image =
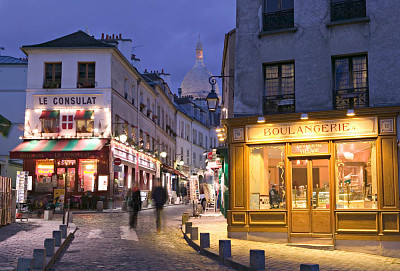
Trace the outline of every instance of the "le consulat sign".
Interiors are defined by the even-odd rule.
[[[34,100],[34,104],[35,108],[43,108],[64,107],[75,107],[79,108],[92,107],[98,107],[103,105],[102,94],[61,94],[59,95],[33,95]]]
[[[357,118],[332,120],[314,121],[287,123],[277,123],[258,125],[252,125],[246,126],[246,141],[251,142],[268,141],[268,142],[288,140],[309,139],[320,139],[337,137],[346,138],[350,138],[366,136],[377,136],[377,118],[373,117],[374,118]]]

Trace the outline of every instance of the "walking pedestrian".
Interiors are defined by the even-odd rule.
[[[132,191],[132,194],[130,202],[130,209],[131,207],[130,214],[130,228],[136,228],[137,226],[137,219],[139,210],[141,210],[141,203],[140,192],[139,188],[137,184],[135,184]]]
[[[152,194],[152,198],[155,202],[156,210],[156,223],[157,233],[160,233],[161,231],[161,225],[162,213],[163,207],[166,202],[167,198],[167,194],[166,191],[161,185],[160,181],[158,179],[157,184],[156,188],[155,186],[153,193]]]

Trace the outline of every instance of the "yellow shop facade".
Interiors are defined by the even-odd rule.
[[[230,158],[230,206],[228,214],[228,237],[269,242],[318,245],[371,252],[377,254],[391,255],[400,247],[399,216],[398,142],[396,122],[400,108],[396,107],[358,109],[356,116],[347,116],[347,110],[342,110],[308,113],[308,119],[301,119],[299,113],[267,116],[266,123],[257,123],[258,117],[244,117],[225,120],[228,135]]]

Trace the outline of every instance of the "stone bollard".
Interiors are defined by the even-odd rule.
[[[56,247],[60,247],[61,246],[62,236],[61,231],[53,231],[53,237],[55,240],[55,245]]]
[[[53,238],[46,238],[44,242],[44,246],[46,250],[46,256],[48,257],[52,257],[54,253],[55,249],[55,239]]]
[[[63,225],[59,225],[59,229],[61,232],[61,237],[64,239],[68,238],[67,237],[67,225],[61,224]]]
[[[209,248],[210,246],[210,234],[208,233],[200,233],[200,247],[203,248]]]
[[[191,232],[192,222],[185,222],[185,234],[189,234]]]
[[[72,212],[68,212],[68,219],[69,223],[73,223],[73,213]]]
[[[32,270],[33,268],[33,259],[31,258],[18,258],[17,269],[17,271],[25,271]]]
[[[103,201],[97,201],[96,210],[99,212],[103,212],[103,207],[104,209],[103,205]]]
[[[231,241],[229,240],[219,240],[219,258],[220,262],[223,262],[225,258],[230,258],[231,256]]]
[[[189,214],[187,213],[183,213],[182,216],[182,226],[186,224],[185,223],[189,220]]]
[[[317,264],[300,264],[300,271],[319,271],[319,265]]]
[[[42,249],[34,249],[33,254],[33,268],[35,269],[39,269],[43,270],[45,268],[46,262],[46,249],[44,248]]]
[[[263,250],[250,250],[250,270],[254,271],[265,270],[265,251]]]
[[[53,210],[45,210],[44,213],[44,220],[52,220],[53,218]]]
[[[191,240],[198,240],[198,227],[191,227]]]

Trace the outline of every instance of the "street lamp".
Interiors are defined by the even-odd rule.
[[[162,158],[166,158],[167,156],[167,152],[166,151],[162,151],[160,154],[160,155]]]
[[[216,111],[217,107],[218,107],[218,103],[219,99],[217,93],[216,95],[214,87],[216,83],[215,77],[214,79],[212,75],[209,79],[209,83],[211,84],[212,88],[209,94],[208,94],[206,98],[207,104],[209,111]]]
[[[125,143],[127,140],[127,135],[125,134],[123,134],[119,136],[120,141],[123,143]]]

